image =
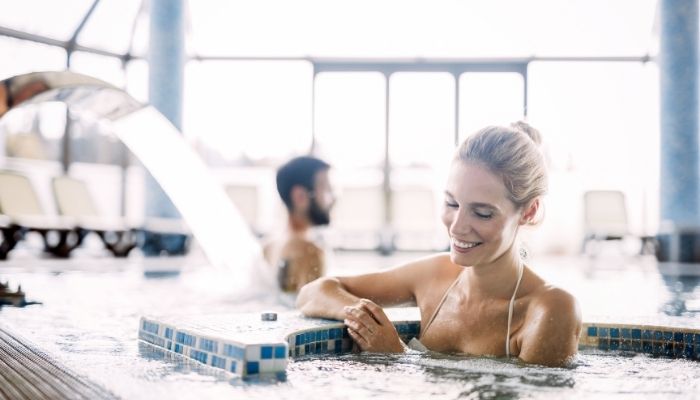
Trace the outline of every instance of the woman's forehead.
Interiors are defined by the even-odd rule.
[[[470,202],[491,203],[496,205],[509,200],[507,190],[501,178],[485,167],[476,163],[466,163],[462,161],[455,161],[451,167],[446,189],[447,192],[454,197]]]

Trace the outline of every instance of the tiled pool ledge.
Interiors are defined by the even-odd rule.
[[[153,345],[216,368],[222,369],[244,377],[262,374],[284,373],[289,359],[310,354],[341,354],[353,351],[353,344],[342,322],[302,317],[298,312],[278,313],[277,321],[262,321],[260,313],[203,315],[187,317],[159,318],[141,317],[138,338]],[[579,347],[627,351],[667,357],[700,360],[700,329],[636,324],[621,324],[606,322],[585,322],[583,328]],[[420,316],[417,308],[387,308],[387,314],[404,341],[408,341],[420,332]]]

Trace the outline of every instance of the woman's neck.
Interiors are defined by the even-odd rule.
[[[511,298],[518,276],[518,270],[522,261],[518,253],[517,248],[512,247],[492,262],[476,265],[468,268],[462,273],[466,274],[464,284],[472,295],[476,294],[490,297],[505,298]]]

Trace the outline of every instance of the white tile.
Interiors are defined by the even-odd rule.
[[[260,359],[261,346],[257,345],[251,345],[246,347],[245,351],[246,361],[259,361]]]

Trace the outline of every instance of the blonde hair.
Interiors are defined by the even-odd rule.
[[[504,184],[508,191],[510,200],[520,209],[534,199],[545,194],[547,190],[547,175],[544,157],[539,147],[541,143],[541,136],[539,131],[522,121],[517,121],[508,127],[496,126],[489,126],[482,129],[470,136],[462,143],[457,152],[457,158],[464,162],[475,162],[484,166],[502,178]]]

